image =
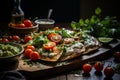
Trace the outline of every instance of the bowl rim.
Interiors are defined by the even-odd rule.
[[[55,20],[51,19],[37,19],[34,21],[37,25],[38,24],[43,25],[43,23],[41,24],[40,21],[50,21],[50,23],[47,23],[44,25],[49,24],[54,24],[55,22]]]
[[[24,48],[21,44],[13,42],[0,42],[0,44],[8,44],[18,46],[16,47],[21,48],[19,52],[17,52],[19,53],[13,56],[10,56],[0,57],[0,59],[6,59],[15,57],[20,55],[24,52]]]

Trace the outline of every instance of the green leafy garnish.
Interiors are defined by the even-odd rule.
[[[89,33],[91,35],[98,38],[99,37],[108,37],[115,38],[119,38],[120,32],[120,24],[117,20],[115,16],[110,17],[112,16],[106,16],[102,18],[101,15],[102,10],[98,7],[98,8],[95,9],[95,14],[90,17],[90,18],[85,19],[85,20],[81,18],[78,22],[72,21],[71,23],[71,27],[75,30],[79,30],[77,31],[83,30],[81,31],[87,30]]]

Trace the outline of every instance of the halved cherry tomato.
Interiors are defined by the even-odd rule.
[[[31,49],[25,49],[24,54],[24,55],[26,58],[30,58],[31,51],[32,52],[34,51]]]
[[[24,37],[24,43],[26,43],[31,40],[32,40],[32,36],[28,36],[30,35]]]
[[[84,73],[89,73],[92,69],[92,65],[88,63],[86,63],[83,65],[83,69]]]
[[[28,49],[36,50],[35,49],[35,47],[33,45],[29,45],[25,48]]]
[[[94,67],[97,72],[101,72],[103,70],[104,64],[102,62],[98,61],[94,64]]]
[[[56,43],[54,42],[48,42],[44,44],[43,45],[44,49],[48,50],[52,49],[51,50],[56,46]]]
[[[40,58],[40,56],[38,52],[34,51],[32,53],[31,51],[30,58],[32,60],[36,60]]]
[[[62,36],[58,34],[51,33],[48,35],[48,39],[56,43],[60,43],[62,39]]]
[[[75,40],[72,38],[64,38],[64,43],[69,44],[73,42]]]

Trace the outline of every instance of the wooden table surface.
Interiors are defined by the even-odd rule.
[[[120,80],[120,74],[116,73],[114,75],[111,79],[106,79],[103,70],[101,75],[97,75],[96,76],[94,67],[92,67],[92,71],[91,71],[89,76],[85,76],[83,75],[83,71],[80,69],[79,69],[65,73],[63,73],[59,75],[45,79],[41,79],[44,80]],[[108,61],[112,61],[113,63],[112,62],[112,67],[114,67],[119,63],[114,62],[114,57],[110,57],[109,59],[103,60],[105,61],[104,68],[111,62]]]

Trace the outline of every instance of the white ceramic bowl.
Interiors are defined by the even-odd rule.
[[[50,29],[54,28],[55,21],[51,19],[38,19],[34,21],[36,22],[35,23],[39,25],[39,30],[37,31],[43,30]]]

